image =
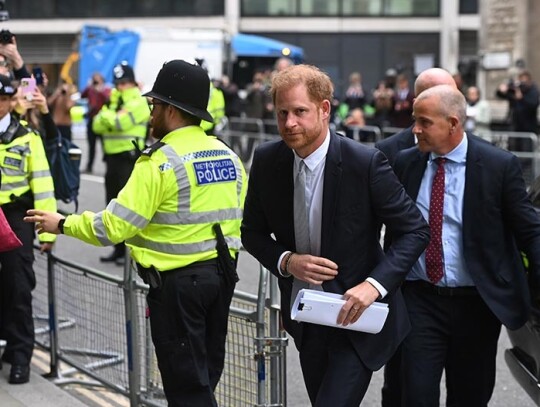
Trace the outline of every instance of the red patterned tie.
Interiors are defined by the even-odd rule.
[[[445,173],[444,163],[447,159],[440,157],[435,160],[438,166],[436,173],[433,180],[430,202],[429,215],[429,224],[431,231],[431,239],[425,253],[426,269],[429,280],[434,284],[440,281],[443,275],[442,230],[444,195]]]

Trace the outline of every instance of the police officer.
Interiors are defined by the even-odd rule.
[[[201,122],[201,126],[206,133],[213,136],[216,127],[221,123],[225,115],[225,100],[224,95],[222,90],[218,88],[210,81],[210,88],[209,99],[207,109],[211,116],[212,120],[204,120]],[[205,59],[195,58],[195,60],[199,66],[201,66],[208,74],[208,69]]]
[[[30,365],[34,344],[34,326],[32,312],[32,292],[36,283],[33,267],[34,255],[33,249],[34,231],[32,226],[22,221],[27,209],[34,207],[39,209],[56,211],[56,201],[54,195],[54,186],[41,137],[10,114],[13,94],[17,93],[7,77],[0,74],[0,169],[2,181],[0,189],[0,204],[9,224],[23,245],[19,248],[0,254],[0,336],[8,342],[1,359],[12,364],[9,380],[13,385],[29,382]],[[51,249],[56,236],[45,233],[39,236],[41,252]]]
[[[102,135],[106,166],[105,182],[106,194],[106,203],[115,198],[126,183],[133,169],[134,164],[138,156],[138,151],[144,148],[147,127],[150,115],[149,107],[146,99],[142,96],[137,84],[132,67],[124,63],[115,66],[113,70],[115,89],[111,92],[109,104],[103,106],[93,121],[92,127],[95,133]],[[114,251],[110,255],[99,258],[103,262],[114,262],[119,265],[124,264],[125,250],[124,242],[120,242],[115,245]],[[138,147],[134,146],[133,139]]]
[[[31,209],[24,220],[36,223],[39,232],[63,233],[96,245],[109,245],[125,240],[143,278],[150,286],[148,297],[152,335],[166,396],[170,406],[216,406],[214,391],[223,370],[228,311],[236,280],[222,267],[223,251],[218,255],[215,225],[220,224],[224,237],[219,247],[229,244],[224,256],[230,260],[235,258],[240,247],[240,225],[247,184],[245,171],[237,155],[215,137],[207,136],[200,126],[201,119],[211,120],[207,107],[209,91],[209,78],[202,68],[180,60],[174,60],[162,66],[149,97],[153,106],[151,124],[154,137],[160,141],[145,150],[137,162],[129,180],[116,199],[112,200],[103,212],[64,216],[60,214]]]

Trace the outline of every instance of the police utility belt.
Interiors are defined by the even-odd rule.
[[[145,283],[149,285],[153,289],[161,289],[163,280],[166,276],[175,272],[180,272],[190,270],[192,266],[211,265],[217,265],[219,273],[223,275],[227,284],[234,285],[240,280],[236,270],[237,260],[230,255],[228,247],[219,224],[214,224],[212,227],[216,236],[216,249],[218,254],[217,258],[204,261],[196,262],[184,267],[161,272],[154,267],[147,268],[137,263],[137,268],[138,274]]]

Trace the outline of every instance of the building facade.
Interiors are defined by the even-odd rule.
[[[490,94],[499,80],[507,74],[507,68],[483,70],[481,57],[501,49],[510,53],[511,65],[519,58],[529,62],[534,77],[539,57],[533,56],[534,47],[527,47],[529,37],[540,38],[540,29],[531,30],[535,25],[527,22],[533,20],[531,9],[536,12],[540,7],[534,0],[127,0],[119,2],[104,0],[6,0],[6,6],[12,19],[0,24],[15,33],[21,51],[27,63],[61,65],[76,45],[76,35],[85,24],[102,25],[114,30],[145,26],[207,28],[220,28],[232,34],[239,32],[261,35],[298,45],[304,49],[306,62],[317,65],[329,73],[336,84],[336,93],[339,97],[346,87],[349,74],[355,71],[361,71],[366,89],[371,90],[390,68],[406,74],[413,80],[418,71],[430,66],[441,66],[453,73],[461,71],[468,83],[476,82]],[[503,40],[500,28],[503,24],[507,40]]]

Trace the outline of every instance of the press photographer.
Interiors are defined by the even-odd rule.
[[[537,113],[539,102],[539,92],[537,86],[533,81],[529,71],[524,70],[519,73],[516,81],[511,81],[503,83],[499,86],[496,92],[497,97],[508,100],[509,104],[509,121],[511,126],[511,130],[518,132],[531,132],[538,135],[538,126]],[[512,151],[529,151],[531,147],[525,144],[531,141],[524,139],[515,140],[515,146],[509,146]]]

